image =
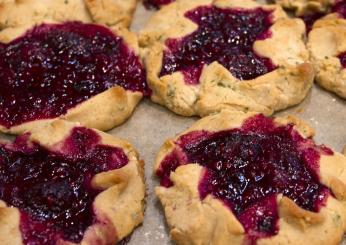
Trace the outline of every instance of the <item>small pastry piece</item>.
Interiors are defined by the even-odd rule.
[[[60,22],[72,21],[93,22],[110,26],[115,26],[128,27],[131,22],[133,13],[137,4],[137,0],[10,0],[6,1],[0,1],[0,41],[8,41],[23,34],[28,29],[35,25],[43,23]]]
[[[346,99],[346,23],[346,1],[333,7],[333,12],[320,20],[316,21],[308,37],[308,46],[311,56],[311,61],[314,66],[316,74],[316,80],[319,85],[345,99]]]
[[[46,245],[69,244],[99,245],[114,244],[130,234],[134,228],[142,222],[145,190],[143,171],[143,163],[138,159],[138,155],[132,146],[127,142],[93,129],[85,128],[72,123],[59,120],[35,129],[31,132],[18,136],[13,143],[0,142],[0,244],[23,245]]]
[[[102,130],[107,130],[122,123],[129,117],[141,98],[149,93],[146,82],[145,71],[138,56],[138,47],[136,35],[126,30],[113,27],[112,29],[99,25],[76,22],[68,22],[61,24],[43,24],[35,27],[22,36],[8,43],[0,44],[0,131],[12,133],[19,133],[29,130],[37,125],[59,118],[80,122],[84,125]]]
[[[346,0],[277,0],[276,2],[286,8],[291,10],[295,10],[296,15],[301,18],[302,18],[306,25],[307,32],[310,32],[314,23],[319,19],[320,19],[329,13],[333,12],[337,12],[346,14]]]
[[[319,245],[330,244],[339,244],[346,229],[346,157],[322,145],[316,145],[312,139],[314,132],[312,128],[298,119],[292,117],[280,118],[267,118],[261,114],[223,111],[221,113],[206,117],[197,122],[189,129],[163,145],[156,159],[155,171],[161,180],[161,186],[156,188],[156,193],[163,205],[172,238],[180,245],[197,244],[201,245],[256,244],[288,244],[297,245],[302,243]]]
[[[177,114],[188,116],[198,115],[203,116],[226,108],[239,111],[255,111],[264,113],[268,115],[274,112],[299,103],[305,98],[312,84],[314,75],[312,67],[308,62],[309,56],[303,40],[305,29],[304,23],[299,19],[290,19],[279,5],[261,5],[251,0],[194,0],[174,2],[155,13],[144,30],[140,33],[140,43],[147,70],[148,83],[153,92],[151,99],[155,102],[164,105]]]
[[[300,16],[309,15],[313,13],[324,13],[328,11],[330,6],[339,0],[275,0],[277,4],[278,4],[282,5],[285,9],[293,10],[297,16]]]

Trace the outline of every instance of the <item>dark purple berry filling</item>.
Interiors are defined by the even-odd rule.
[[[31,245],[55,245],[60,238],[73,242],[80,242],[86,229],[91,225],[98,222],[95,218],[93,210],[93,200],[100,191],[91,187],[91,179],[98,173],[123,167],[128,163],[128,159],[122,149],[100,144],[100,138],[93,130],[82,128],[74,128],[69,137],[59,147],[60,151],[51,151],[37,143],[28,142],[28,135],[19,136],[13,144],[0,144],[0,200],[4,201],[9,205],[19,208],[21,215],[20,227],[24,244]]]
[[[346,18],[346,1],[344,0],[338,0],[334,6],[332,8],[331,12],[336,13],[337,13],[343,17],[344,18]]]
[[[164,159],[157,173],[161,180],[161,185],[169,188],[172,184],[169,178],[171,172],[181,165],[189,163],[195,163],[205,167],[206,171],[199,185],[199,189],[201,200],[210,194],[221,200],[231,209],[245,229],[249,240],[255,242],[258,238],[271,236],[278,233],[278,213],[276,199],[278,193],[288,197],[301,207],[310,211],[317,212],[324,203],[330,191],[319,180],[319,160],[321,154],[334,154],[331,150],[323,146],[318,146],[310,139],[304,139],[298,132],[294,130],[293,125],[277,126],[272,119],[259,115],[245,121],[241,128],[217,132],[196,131],[180,137],[176,142],[176,147],[171,154]]]
[[[143,2],[144,6],[148,9],[159,9],[161,6],[166,5],[170,3],[176,1],[174,0],[144,0]]]
[[[203,66],[211,63],[217,61],[230,71],[235,77],[241,80],[250,80],[267,73],[275,69],[275,65],[267,58],[258,56],[253,49],[253,45],[256,40],[264,39],[269,37],[270,33],[269,29],[272,24],[272,12],[259,8],[249,10],[241,9],[225,9],[212,6],[208,7],[199,7],[186,13],[185,16],[198,25],[198,29],[194,32],[180,39],[169,39],[165,42],[167,47],[164,52],[162,69],[159,76],[171,74],[180,70],[185,76],[185,81],[189,84],[198,84]]]
[[[338,1],[334,6],[333,5],[332,12],[338,13],[342,18],[346,18],[346,1],[344,0],[340,0],[342,1]],[[338,57],[340,61],[343,68],[346,68],[346,52],[342,52],[342,53],[338,55]]]
[[[309,14],[302,16],[301,15],[301,19],[305,22],[306,28],[306,32],[309,33],[312,29],[313,25],[316,21],[326,15],[323,13],[312,13],[314,14]]]
[[[116,85],[121,86],[127,90],[143,92],[146,96],[149,92],[146,83],[145,71],[138,57],[126,45],[121,37],[117,37],[107,28],[92,24],[84,24],[77,22],[49,25],[44,24],[34,28],[21,37],[7,44],[0,45],[0,124],[4,126],[9,127],[33,120],[52,118],[65,114],[67,110],[88,99]]]
[[[346,68],[346,52],[343,52],[336,57],[338,57],[343,68]]]

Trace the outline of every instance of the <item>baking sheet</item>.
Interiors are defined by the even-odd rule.
[[[124,138],[132,143],[140,153],[141,157],[145,162],[145,168],[147,191],[145,218],[142,226],[136,229],[132,235],[130,240],[129,245],[173,245],[174,243],[170,241],[161,206],[154,194],[154,187],[158,185],[158,181],[153,175],[153,164],[155,156],[165,139],[172,137],[192,125],[199,118],[187,118],[179,116],[160,106],[155,104],[148,100],[144,100],[135,111],[133,115],[125,124],[110,131],[109,133],[118,137]],[[316,135],[315,140],[319,143],[323,143],[331,147],[337,151],[341,151],[346,142],[346,101],[339,98],[315,85],[303,103],[297,106],[276,114],[279,116],[291,114],[299,117],[303,119],[316,129]],[[138,31],[144,26],[147,20],[153,12],[147,11],[139,4],[132,27],[132,31]],[[0,134],[0,138],[5,136]],[[346,245],[346,241],[342,243]]]

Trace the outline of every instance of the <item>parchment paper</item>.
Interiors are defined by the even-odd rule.
[[[129,245],[173,245],[174,243],[170,241],[166,224],[164,220],[162,208],[154,194],[154,187],[158,185],[158,181],[153,174],[153,164],[155,156],[165,139],[169,138],[188,128],[197,118],[186,118],[176,115],[163,107],[155,104],[148,100],[144,100],[138,107],[131,118],[124,124],[110,131],[109,133],[118,137],[124,138],[132,143],[140,153],[141,158],[145,160],[145,168],[147,191],[145,218],[142,226],[138,227],[132,235],[130,240]],[[316,135],[315,140],[319,143],[323,143],[331,147],[337,151],[341,151],[346,142],[346,101],[339,98],[315,85],[314,86],[304,102],[297,106],[276,114],[278,116],[290,114],[297,116],[303,119],[316,129]],[[132,31],[138,31],[144,26],[148,18],[154,12],[146,11],[140,3],[136,12],[135,19],[132,26]],[[9,137],[0,134],[0,137]],[[342,243],[346,245],[346,241]]]

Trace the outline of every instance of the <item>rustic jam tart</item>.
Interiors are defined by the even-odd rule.
[[[103,130],[109,129],[121,123],[128,118],[143,95],[148,95],[149,91],[146,84],[145,71],[136,52],[132,47],[135,42],[134,36],[126,31],[111,30],[103,26],[78,22],[68,22],[61,24],[44,24],[34,27],[21,37],[0,46],[0,87],[0,130],[12,132],[22,131],[45,121],[61,117]],[[126,43],[130,41],[130,46]]]
[[[244,111],[256,111],[269,114],[300,102],[304,99],[311,86],[314,74],[311,66],[308,62],[308,53],[305,47],[303,38],[305,31],[304,23],[299,19],[290,19],[278,5],[262,5],[250,0],[241,1],[201,0],[193,1],[177,1],[155,13],[140,35],[140,45],[143,49],[148,81],[149,85],[153,92],[151,97],[153,101],[165,106],[176,113],[187,116],[197,115],[204,116],[225,108]],[[289,40],[285,48],[280,44]]]
[[[56,121],[31,132],[18,136],[13,143],[0,143],[0,244],[28,244],[32,245],[57,244],[113,244],[130,234],[133,229],[143,221],[143,202],[145,189],[143,179],[143,165],[138,159],[138,155],[129,143],[112,137],[98,131],[62,121]]]
[[[21,35],[33,26],[44,23],[75,21],[80,21],[86,23],[96,23],[111,26],[126,27],[130,26],[135,8],[137,3],[137,0],[59,0],[19,0],[6,0],[0,2],[0,41],[4,42],[8,42]]]
[[[314,244],[337,243],[341,241],[345,230],[346,206],[344,201],[346,186],[346,174],[342,173],[346,165],[346,157],[323,145],[316,145],[312,139],[313,131],[310,127],[294,117],[280,118],[268,118],[260,114],[223,111],[221,113],[201,119],[185,132],[165,142],[156,159],[155,171],[161,182],[161,186],[156,188],[156,193],[163,205],[172,238],[179,244],[300,244],[305,241]]]

